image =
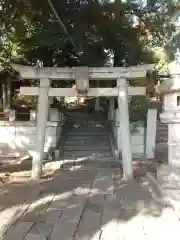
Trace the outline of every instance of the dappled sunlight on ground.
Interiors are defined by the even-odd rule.
[[[8,229],[5,239],[10,239],[14,240],[13,236],[16,234],[18,240],[31,238],[35,239],[37,238],[53,240],[59,239],[66,240],[104,240],[115,239],[120,240],[126,238],[127,240],[139,238],[146,239],[146,236],[153,236],[153,229],[160,235],[165,230],[167,235],[169,234],[168,228],[164,230],[162,223],[164,222],[169,224],[171,231],[175,231],[179,225],[178,220],[171,209],[155,201],[152,197],[147,184],[142,183],[145,180],[139,181],[128,181],[122,180],[119,171],[119,164],[101,163],[91,162],[91,164],[82,163],[81,169],[74,169],[70,171],[66,168],[55,171],[51,179],[45,179],[38,182],[29,181],[24,183],[4,184],[0,190],[0,231],[1,235]],[[154,227],[158,223],[158,229]],[[149,225],[153,223],[153,228]],[[11,225],[17,219],[16,223]],[[157,238],[148,238],[152,240]],[[180,237],[177,232],[178,239]]]

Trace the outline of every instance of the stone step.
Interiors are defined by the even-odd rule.
[[[82,119],[84,118],[80,119],[76,120],[78,119],[71,119],[72,123],[75,124],[91,124],[92,125],[97,124],[102,125],[107,123],[109,121],[104,120],[106,121],[102,120],[103,121],[94,120],[96,121],[92,120]]]
[[[108,121],[107,120],[103,118],[93,118],[89,115],[82,115],[78,116],[78,117],[73,114],[74,115],[71,115],[67,116],[67,120],[72,120],[74,122],[87,122],[91,123],[98,122],[100,123]]]
[[[77,145],[71,146],[73,145],[69,146],[65,145],[64,148],[64,150],[65,152],[70,151],[93,151],[91,152],[96,151],[110,151],[110,144],[109,146],[107,145],[108,146],[98,145]]]
[[[156,139],[156,143],[167,143],[168,141],[168,139]]]
[[[92,136],[84,135],[78,136],[74,135],[71,135],[67,136],[67,137],[65,142],[74,141],[80,142],[88,140],[98,144],[103,142],[104,143],[108,142],[109,141],[109,137],[107,136],[96,136],[90,135]]]
[[[156,136],[168,136],[168,131],[156,131]]]
[[[77,157],[112,157],[112,155],[110,151],[92,151],[86,150],[88,151],[65,151],[64,154],[65,159],[67,157],[72,157],[70,158]]]
[[[104,118],[96,118],[92,117],[89,115],[83,115],[75,116],[74,114],[72,115],[68,115],[67,117],[68,121],[69,119],[74,121],[87,122],[104,122],[107,120]]]
[[[65,164],[73,166],[74,165],[79,165],[83,164],[83,161],[87,166],[87,163],[93,164],[91,163],[96,162],[115,162],[115,159],[111,156],[112,157],[106,156],[108,157],[104,156],[102,157],[94,157],[84,158],[78,157],[81,159],[74,158],[72,157],[64,158],[65,160],[64,159]]]
[[[167,130],[168,128],[168,126],[166,125],[156,125],[156,128],[160,130]]]
[[[164,135],[166,134],[162,135],[158,134],[160,135],[156,135],[156,139],[160,138],[164,139],[163,138],[167,139],[168,137],[168,135]]]
[[[79,130],[75,130],[71,131],[72,130],[68,131],[68,133],[66,134],[71,135],[108,135],[108,131],[101,131],[97,130],[97,131],[93,129],[92,131],[84,130],[84,131],[80,129]]]
[[[102,143],[104,144],[109,143],[109,138],[105,136],[103,137],[87,136],[83,135],[85,136],[69,136],[71,135],[67,136],[66,141],[65,139],[65,143],[69,144],[69,142],[76,142],[77,145],[83,142],[86,143],[84,142],[89,141],[89,143],[87,142],[88,145],[91,141],[91,143],[93,142],[94,144],[98,144]]]
[[[169,139],[156,139],[157,144],[158,143],[160,143],[163,142],[161,143],[166,142],[167,144],[168,140]]]
[[[156,139],[159,138],[166,138],[167,139],[168,138],[168,134],[164,133],[160,134],[156,134]]]
[[[156,137],[163,137],[167,138],[168,137],[168,133],[163,133],[161,134],[156,134]]]
[[[157,127],[159,126],[156,127],[157,131],[168,131],[168,127]]]
[[[168,134],[158,134],[157,133],[156,138],[168,138]]]
[[[94,127],[88,127],[84,126],[86,127],[82,126],[84,127],[73,127],[69,130],[71,131],[75,131],[76,132],[81,131],[90,132],[92,131],[97,132],[95,131],[101,132],[105,131],[106,133],[108,131],[107,127],[102,128]]]
[[[97,146],[97,144],[101,146],[109,146],[109,142],[108,138],[104,139],[101,140],[103,141],[98,141],[98,144],[95,140],[95,139],[88,138],[83,140],[84,139],[79,139],[80,138],[76,139],[70,139],[65,141],[64,145],[67,146],[77,146],[77,144],[80,146],[85,146],[89,145],[93,146]]]
[[[80,120],[76,121],[72,120],[72,126],[76,125],[89,126],[87,125],[91,126],[95,126],[99,127],[102,126],[106,126],[107,125],[107,121],[86,121]]]
[[[99,133],[95,132],[91,131],[93,132],[88,131],[90,132],[81,131],[83,132],[77,131],[71,131],[67,133],[68,136],[72,136],[70,135],[75,136],[98,136],[96,137],[103,136],[107,136],[108,134],[108,132],[97,132]]]
[[[167,143],[168,141],[168,139],[156,139],[156,143]]]
[[[78,125],[74,126],[70,126],[69,129],[74,130],[80,130],[78,129],[86,131],[89,130],[89,131],[94,130],[105,131],[103,130],[107,131],[108,129],[108,127],[106,126],[100,126],[102,127],[96,126],[82,125],[78,126]]]
[[[107,121],[82,121],[84,120],[80,121],[81,120],[77,121],[73,121],[71,122],[72,126],[79,125],[86,126],[90,125],[88,126],[95,126],[99,127],[106,126],[107,125]]]
[[[99,167],[102,171],[102,168],[104,168],[108,169],[109,165],[112,165],[119,166],[115,164],[117,164],[117,163],[114,158],[107,157],[103,157],[101,158],[88,159],[88,161],[84,160],[86,161],[74,161],[70,160],[65,161],[64,165],[63,163],[62,165],[62,169],[64,170],[68,170],[72,168],[73,167],[74,167],[78,166],[83,167],[87,169],[92,168],[92,167],[94,163],[96,168]],[[108,164],[107,167],[104,163],[106,162]]]
[[[168,131],[168,127],[160,126],[156,126],[156,129],[160,131]]]
[[[156,150],[160,151],[158,152],[163,152],[163,154],[166,148],[166,151],[168,146],[167,142],[156,142]]]
[[[168,130],[158,130],[157,128],[156,133],[162,134],[165,133],[163,134],[168,134]]]
[[[166,133],[156,133],[156,138],[159,137],[168,137],[168,132]]]
[[[168,134],[168,130],[158,130],[157,128],[156,133],[159,134],[164,134],[162,133],[167,134]]]
[[[168,125],[159,121],[158,120],[156,125],[161,126],[168,126]]]

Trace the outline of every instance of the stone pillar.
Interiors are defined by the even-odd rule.
[[[50,114],[49,118],[50,116],[50,121],[57,121],[55,122],[62,120],[59,118],[61,118],[59,110],[56,108],[50,108],[49,111],[49,116]]]
[[[164,112],[160,114],[161,121],[166,124],[168,124],[168,163],[174,166],[178,165],[180,168],[180,109],[173,110],[173,105],[175,105],[176,104],[174,96],[178,94],[176,93],[172,93],[174,94],[169,94],[165,95],[165,100],[166,98],[167,97],[170,101],[169,102],[165,107]],[[172,108],[172,110],[168,110],[166,107],[171,104]],[[170,96],[171,96],[171,100],[170,100]]]
[[[100,98],[98,96],[95,100],[95,111],[100,111]]]
[[[113,104],[112,113],[113,118],[111,119],[113,119],[112,124],[113,129],[112,127],[113,130],[113,135],[116,141],[116,145],[117,143],[117,132],[116,119],[116,108],[115,110],[114,106]]]
[[[169,66],[169,72],[171,76],[170,78],[165,80],[156,88],[157,92],[164,95],[164,112],[160,114],[160,118],[163,123],[168,124],[168,164],[161,165],[157,170],[157,176],[158,184],[161,190],[163,198],[167,202],[168,202],[179,215],[180,211],[180,100],[179,102],[180,96],[180,66],[172,62]]]
[[[36,144],[35,149],[36,149],[34,157],[33,155],[32,172],[32,179],[37,180],[41,177],[42,171],[42,167],[44,151],[45,136],[46,130],[46,125],[48,114],[48,107],[49,105],[48,94],[50,83],[49,79],[45,78],[41,78],[40,81],[39,95],[38,104],[37,123],[36,127],[37,135]]]
[[[125,77],[117,80],[118,92],[118,109],[119,107],[118,115],[117,119],[119,119],[120,125],[120,136],[117,137],[120,137],[121,147],[122,157],[122,161],[124,173],[125,178],[130,179],[134,178],[133,177],[132,155],[131,144],[130,128],[129,117],[128,98],[128,88]]]
[[[111,112],[110,107],[111,109],[110,104],[110,100],[109,98],[107,102],[108,104],[108,120],[111,121],[110,110]]]
[[[116,136],[115,137],[117,142],[118,152],[119,150],[119,154],[120,156],[121,148],[121,137],[120,122],[119,118],[120,114],[119,113],[120,109],[119,108],[115,110],[115,120],[116,132]]]
[[[36,110],[30,110],[30,121],[36,121]]]
[[[157,115],[157,109],[148,109],[147,118],[147,123],[146,140],[146,159],[151,159],[155,157],[154,155],[155,151],[156,137],[156,131]]]
[[[6,87],[3,83],[2,85],[2,94],[3,104],[2,102],[3,106],[3,110],[4,112],[7,106],[7,100]]]
[[[14,110],[10,110],[9,113],[9,121],[15,121],[16,119],[16,111]]]
[[[168,163],[174,166],[179,166],[180,168],[180,105],[179,101],[180,97],[180,76],[174,75],[175,76],[171,76],[171,78],[167,80],[164,80],[159,89],[162,91],[162,86],[164,89],[164,112],[160,114],[160,118],[163,123],[168,124]],[[171,85],[171,87],[168,86]]]
[[[53,104],[53,97],[49,97],[49,105]]]
[[[11,95],[12,83],[10,77],[8,77],[7,80],[7,108],[10,109],[11,107],[11,100],[12,96]]]
[[[110,121],[114,120],[114,98],[111,97],[109,100],[108,116],[108,120],[110,120]]]
[[[100,111],[100,98],[98,97],[96,97],[95,102],[95,111]],[[97,79],[97,89],[99,86],[99,82]]]

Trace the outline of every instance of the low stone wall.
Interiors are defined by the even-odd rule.
[[[37,134],[36,131],[36,125],[35,121],[23,122],[14,121],[12,122],[0,122],[0,157],[18,157],[24,154],[28,153],[33,156],[35,150]],[[60,137],[63,124],[65,124],[61,121],[55,122],[56,121],[50,122],[50,120],[47,124],[46,133],[46,137],[44,149],[45,155],[51,149],[56,147]]]

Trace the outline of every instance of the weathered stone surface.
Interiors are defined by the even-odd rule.
[[[94,182],[94,184],[93,188],[97,189],[100,192],[98,193],[111,194],[113,193],[113,173],[110,171],[101,171],[96,178]]]
[[[40,240],[42,239],[43,240],[48,238],[53,228],[53,224],[42,222],[37,222],[39,223],[35,223],[27,234],[25,238],[25,240],[35,239]]]
[[[26,206],[16,206],[14,207],[5,209],[1,211],[0,216],[0,237],[4,235],[8,229],[23,213],[26,209]]]
[[[15,239],[19,240],[23,240],[25,235],[26,235],[29,230],[33,225],[33,223],[31,222],[19,222],[17,223],[10,228],[7,233],[4,237],[3,239],[6,240],[15,240]]]
[[[57,221],[61,216],[63,212],[64,211],[53,208],[49,208],[43,213],[45,214],[43,214],[36,219],[36,221],[49,223],[53,223]]]
[[[21,217],[17,220],[17,223],[11,226],[7,232],[6,238],[1,238],[4,240],[84,240],[117,240],[151,239],[155,239],[162,236],[166,239],[172,238],[179,240],[180,238],[179,234],[180,224],[174,211],[166,206],[158,203],[154,200],[149,192],[149,187],[146,183],[147,179],[139,182],[134,180],[130,181],[125,181],[121,179],[119,164],[109,162],[85,161],[82,168],[71,171],[64,171],[60,170],[52,179],[31,185],[7,185],[0,193],[0,224],[3,219],[10,220],[12,216],[10,209],[23,203],[29,208],[25,210],[24,217],[32,214],[33,218],[29,218],[29,222],[25,224]],[[8,211],[3,213],[4,209]],[[155,185],[151,187],[155,189]],[[158,181],[155,180],[158,186]]]
[[[45,240],[47,239],[42,236],[39,236],[35,234],[28,234],[25,238],[24,240]]]
[[[68,240],[72,239],[76,230],[76,228],[80,219],[80,217],[84,207],[84,204],[82,204],[78,206],[76,205],[68,205],[70,206],[66,208],[61,218],[55,222],[55,224],[51,235],[49,239],[52,240],[60,240],[58,239]]]
[[[102,240],[109,239],[119,240],[118,235],[118,212],[116,208],[114,208],[113,204],[112,204],[107,201],[106,202],[104,206],[104,209],[102,217],[101,228],[101,238]]]
[[[25,211],[21,217],[21,220],[24,221],[30,221],[32,222],[39,221],[44,218],[43,217],[45,213],[45,212],[48,207],[54,196],[54,195],[45,196],[41,195],[43,196],[37,200],[32,202],[28,208],[26,212]]]
[[[87,208],[84,213],[78,229],[78,230],[75,235],[75,239],[77,240],[81,239],[88,240],[92,238],[95,232],[99,230],[100,227],[101,215],[103,213],[99,212],[94,211],[91,207],[91,209],[87,207]],[[102,204],[103,206],[103,201]]]

